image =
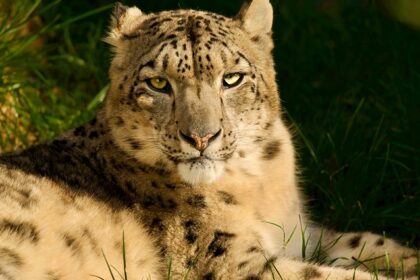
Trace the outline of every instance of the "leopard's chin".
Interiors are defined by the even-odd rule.
[[[177,169],[180,176],[182,180],[189,184],[194,186],[203,184],[207,185],[212,183],[219,179],[222,175],[224,171],[224,161],[218,161],[206,158],[199,158],[201,159],[192,160],[184,162],[178,163]]]

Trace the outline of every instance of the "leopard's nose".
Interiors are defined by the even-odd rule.
[[[195,133],[185,133],[180,130],[180,138],[188,143],[194,147],[201,152],[205,150],[209,145],[221,135],[222,129],[220,129],[215,133],[210,133],[204,136],[199,135]]]

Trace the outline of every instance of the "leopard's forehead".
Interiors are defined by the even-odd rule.
[[[140,64],[147,65],[154,63],[154,67],[166,75],[176,77],[181,80],[188,80],[194,78],[199,80],[204,79],[210,80],[214,79],[230,65],[237,64],[250,64],[243,46],[240,46],[246,35],[241,29],[239,21],[215,13],[192,10],[174,10],[147,15],[137,27],[129,33],[124,34],[121,39],[129,44],[129,50],[125,52],[124,59],[127,66]]]
[[[171,40],[171,44],[176,44],[177,39],[182,38],[187,39],[194,44],[201,44],[210,51],[212,46],[216,41],[227,47],[228,45],[226,41],[235,34],[230,30],[236,26],[235,21],[230,18],[217,14],[209,12],[205,12],[193,10],[172,10],[149,15],[144,19],[142,23],[135,32],[131,34],[127,34],[127,39],[143,36],[151,41],[158,42],[165,40]]]

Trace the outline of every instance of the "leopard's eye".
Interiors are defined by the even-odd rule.
[[[242,82],[244,75],[245,74],[239,73],[230,73],[232,74],[228,74],[223,77],[223,86],[226,88],[230,88],[234,87],[238,85]]]
[[[156,77],[158,78],[155,78],[147,79],[146,82],[149,87],[150,88],[155,91],[165,93],[169,93],[171,89],[170,85],[168,81],[162,78]]]

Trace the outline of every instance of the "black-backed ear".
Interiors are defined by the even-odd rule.
[[[271,5],[269,0],[247,0],[243,5],[241,9],[235,18],[241,21],[243,27],[245,31],[251,35],[251,37],[256,37],[261,35],[270,34],[271,32],[273,21],[273,9]]]
[[[117,2],[114,7],[113,12],[111,18],[111,22],[108,35],[104,39],[104,41],[118,48],[120,45],[121,41],[124,37],[131,36],[135,33],[139,26],[146,16],[141,10],[136,7],[129,7]]]

